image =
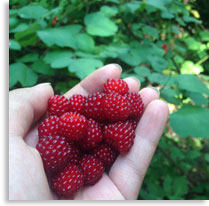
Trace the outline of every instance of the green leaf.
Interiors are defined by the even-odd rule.
[[[75,38],[76,44],[76,48],[79,50],[86,52],[91,52],[89,53],[93,52],[95,46],[94,39],[88,35],[84,33],[82,34],[80,34],[76,35],[76,40]]]
[[[37,61],[39,57],[38,53],[34,52],[36,53],[31,53],[26,55],[19,59],[17,60],[20,62],[24,62],[25,63]]]
[[[203,22],[201,21],[196,19],[196,18],[189,16],[183,16],[183,20],[188,23],[191,22],[195,23],[200,24]]]
[[[209,101],[208,98],[204,97],[201,93],[195,92],[187,92],[187,96],[193,100],[196,105],[200,106],[204,105],[208,105]]]
[[[68,68],[69,71],[74,73],[81,79],[82,79],[91,73],[96,70],[96,68],[103,66],[103,64],[100,60],[94,59],[81,58],[79,59],[70,59],[70,62]]]
[[[178,105],[179,103],[180,105],[180,100],[178,98],[179,93],[174,90],[170,88],[166,89],[163,89],[160,91],[161,97],[165,99],[167,102]]]
[[[208,94],[209,96],[209,90],[205,85],[197,76],[193,75],[185,75],[187,74],[183,75],[184,74],[177,76],[177,82],[179,86],[180,89],[185,90],[192,92],[196,92]]]
[[[195,137],[200,137],[209,139],[209,132],[208,134],[209,123],[208,118],[209,120],[209,110],[208,108],[204,108],[197,106],[188,105],[184,105],[183,107],[176,112],[172,113],[170,116],[170,122],[171,126],[176,133],[182,137],[186,137],[190,136]]]
[[[136,1],[132,1],[134,2],[129,2],[125,3],[120,6],[120,11],[125,12],[131,13],[134,14],[140,7],[142,3],[143,2]]]
[[[209,32],[205,32],[201,31],[199,34],[202,41],[209,41]]]
[[[143,31],[145,34],[157,39],[159,38],[158,30],[156,28],[146,25],[143,27]]]
[[[196,40],[192,37],[187,37],[189,38],[184,39],[184,41],[186,44],[188,48],[188,49],[196,51],[197,50],[199,50],[202,44],[198,41]]]
[[[161,1],[157,0],[159,1],[153,0],[146,0],[146,4],[155,8],[162,10],[166,10],[165,3],[165,1],[159,0]]]
[[[17,41],[13,40],[9,40],[9,49],[16,50],[21,50],[21,46],[20,45]]]
[[[47,13],[48,11],[48,10],[39,5],[27,5],[29,6],[22,7],[22,8],[18,10],[18,14],[21,18],[26,19],[37,19],[41,17]]]
[[[15,29],[10,30],[10,33],[15,33],[24,31],[28,28],[28,24],[24,23],[21,23],[14,28]]]
[[[151,65],[155,71],[160,72],[164,69],[166,69],[168,67],[168,63],[167,60],[164,59],[164,58],[157,56],[150,56],[148,59]]]
[[[71,26],[67,26],[52,28],[50,28],[43,30],[38,31],[37,33],[41,40],[48,46],[56,45],[62,47],[70,47],[74,49],[76,48],[76,43],[75,38],[76,40],[76,35],[78,34],[82,27],[83,26],[77,25],[69,25]]]
[[[208,162],[209,162],[209,153],[207,153],[204,155],[204,159]]]
[[[14,86],[17,82],[20,82],[23,87],[29,86],[33,86],[37,82],[38,78],[37,74],[35,73],[28,67],[25,64],[21,63],[17,63],[10,65],[9,70],[9,86],[10,88]]]
[[[100,11],[106,15],[106,16],[110,17],[115,15],[119,12],[118,11],[117,7],[113,6],[109,7],[111,6],[107,6],[105,5],[101,7],[100,10]]]
[[[139,53],[139,50],[135,49],[128,49],[130,50],[126,50],[124,53],[120,53],[119,56],[119,58],[126,63],[131,66],[136,66],[140,64],[141,62],[142,64],[142,59]]]
[[[15,35],[15,40],[17,40],[21,45],[22,46],[26,46],[35,44],[37,42],[38,38],[36,34],[36,32],[39,28],[40,30],[40,25],[36,23],[32,24],[25,30],[21,32],[17,32]]]
[[[143,66],[140,66],[136,67],[133,69],[135,73],[143,77],[146,77],[150,75],[150,71],[147,67]]]
[[[55,74],[55,70],[51,69],[51,67],[42,60],[37,60],[31,67],[33,71],[34,71],[41,74],[53,76]]]
[[[71,58],[73,55],[74,54],[70,51],[66,50],[55,50],[57,51],[52,51],[47,53],[47,54],[44,58],[43,60],[47,63],[51,65],[52,68],[57,68],[55,69],[63,68],[68,66],[71,60]]]
[[[18,25],[19,21],[16,17],[10,17],[9,20],[9,29],[11,29]]]
[[[87,28],[87,32],[91,35],[105,37],[111,36],[115,34],[117,32],[118,28],[116,24],[108,17],[103,13],[101,12],[93,12],[95,13],[91,13],[85,16],[84,21],[85,24]]]
[[[155,73],[150,74],[148,77],[149,81],[155,83],[168,86],[174,85],[176,82],[176,77],[174,76],[166,75],[154,72]]]
[[[191,61],[185,61],[182,65],[180,69],[182,75],[183,74],[198,74],[202,72],[203,72],[203,67],[200,65],[195,64]]]

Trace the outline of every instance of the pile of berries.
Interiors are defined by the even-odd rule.
[[[86,97],[77,93],[68,99],[61,95],[56,95],[51,97],[48,102],[48,117],[39,124],[38,129],[39,141],[36,147],[42,158],[43,164],[52,190],[60,197],[70,197],[82,187],[86,185],[93,185],[101,179],[104,171],[108,172],[119,153],[127,153],[131,148],[134,143],[135,131],[137,124],[144,110],[144,106],[140,95],[136,92],[130,92],[127,83],[121,79],[108,79],[104,86],[103,92],[98,92],[91,94]]]

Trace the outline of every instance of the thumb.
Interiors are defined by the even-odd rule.
[[[46,112],[48,103],[48,99],[53,95],[53,90],[50,84],[51,83],[43,83],[33,87],[27,88],[18,89],[14,90],[9,93],[9,135],[16,136],[22,136],[22,137],[27,133],[33,122],[37,120]]]

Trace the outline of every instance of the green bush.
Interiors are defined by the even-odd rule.
[[[207,29],[208,24],[203,21],[209,20],[205,12],[202,20],[199,13],[206,10],[195,0],[186,1],[176,0],[106,0],[102,1],[96,0],[48,0],[10,0],[9,21],[9,46],[10,50],[9,89],[31,86],[41,82],[51,82],[56,93],[64,93],[89,74],[103,65],[114,62],[120,64],[123,68],[122,77],[135,76],[141,81],[142,87],[149,86],[156,86],[161,92],[161,98],[169,102],[170,117],[159,146],[149,168],[139,195],[138,199],[208,199],[209,183],[209,111],[208,107],[209,85],[209,33]]]

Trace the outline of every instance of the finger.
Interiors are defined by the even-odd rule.
[[[14,90],[9,93],[9,134],[13,136],[22,136],[22,137],[27,133],[33,122],[37,120],[46,112],[48,103],[48,99],[53,95],[53,90],[49,83],[44,83],[46,84],[40,84],[36,86],[30,88],[18,89]]]
[[[136,130],[136,135],[135,142],[129,153],[125,155],[120,155],[111,169],[109,176],[121,192],[126,199],[135,199],[137,196],[144,177],[153,155],[157,146],[159,140],[161,136],[168,117],[168,107],[166,103],[160,100],[154,100],[148,105],[140,121]],[[126,180],[128,176],[128,181]],[[120,171],[120,173],[117,172]]]
[[[76,200],[115,200],[124,200],[124,197],[122,196],[120,192],[117,188],[112,182],[108,176],[104,173],[102,178],[99,181],[99,182],[92,186],[87,186],[78,191],[74,198]]]
[[[105,83],[108,78],[113,78],[113,79],[117,78],[121,78],[120,77],[122,70],[120,66],[116,64],[109,64],[97,70],[88,76],[82,81],[81,82],[66,93],[65,96],[68,97],[72,96],[74,94],[81,94],[85,96],[91,93],[104,91],[103,90],[103,87]]]
[[[129,90],[129,92],[138,92],[140,88],[141,84],[140,86],[140,82],[137,78],[133,77],[127,77],[129,78],[125,78],[124,81],[128,84]]]

